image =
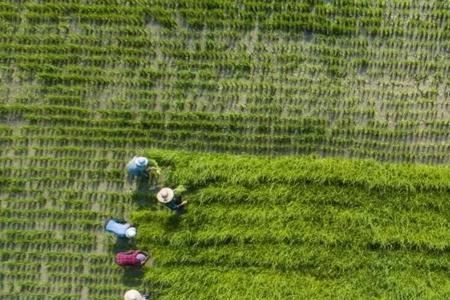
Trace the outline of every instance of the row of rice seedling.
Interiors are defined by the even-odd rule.
[[[399,130],[391,131],[387,130],[386,133],[378,129],[375,133],[372,128],[361,128],[359,129],[348,129],[334,130],[333,134],[339,133],[342,137],[350,134],[359,138],[368,140],[373,138],[374,136],[371,132],[374,132],[376,138],[379,140],[381,138],[387,140],[399,141],[405,138],[407,133],[403,131],[397,131]],[[126,127],[130,125],[136,128],[159,128],[163,129],[188,128],[192,127],[195,123],[190,122],[180,123],[177,121],[171,121],[174,123],[167,123],[167,121],[159,121],[157,122],[153,121],[131,122],[127,121]],[[441,131],[423,132],[411,131],[411,138],[419,140],[426,138],[434,139],[433,136],[439,139],[444,138],[446,135],[445,130]],[[230,129],[237,130],[240,128],[239,123],[236,123],[233,127],[233,123],[228,123],[227,127],[221,127],[220,122],[216,125],[215,123],[207,123],[203,121],[198,123],[205,131],[222,129],[225,130]],[[78,124],[82,124],[91,125],[88,123],[96,122],[96,126],[102,126],[106,125],[105,121],[109,124],[116,123],[116,126],[124,126],[123,122],[119,119],[103,120],[103,119],[95,121],[88,119],[84,120],[75,118],[74,121]],[[304,132],[301,130],[296,129],[294,123],[285,128],[277,125],[269,125],[268,129],[272,132],[280,130],[282,133],[285,130],[289,130],[289,132]],[[26,115],[26,118],[34,122],[41,119],[50,121],[53,123],[53,118],[46,117],[46,118],[35,115]],[[190,116],[195,117],[195,115],[185,114],[174,114],[173,116],[174,120]],[[150,117],[152,120],[156,117],[160,118],[161,115],[154,113]],[[61,124],[71,124],[64,121],[68,118],[65,117],[61,119]],[[149,131],[150,135],[158,136],[157,131]],[[121,132],[126,132],[124,130],[116,130],[117,134],[121,135]],[[99,129],[102,135],[106,132],[105,129],[100,129],[101,127]],[[246,129],[246,125],[242,124],[242,130]],[[262,128],[260,124],[255,130]],[[85,129],[79,128],[85,132],[89,132]],[[196,123],[195,127],[201,128]],[[140,132],[135,129],[137,135]],[[425,114],[423,118],[428,118]],[[254,131],[249,126],[248,129]],[[94,130],[94,128],[88,130],[90,131]],[[314,127],[310,128],[315,131]],[[56,130],[54,126],[52,130]],[[208,124],[208,127],[203,126]],[[26,128],[33,128],[31,127],[23,127]],[[41,131],[44,129],[38,129]],[[362,136],[359,136],[361,132]]]
[[[362,138],[357,140],[351,137],[346,139],[338,138],[327,139],[327,145],[319,145],[317,149],[328,155],[335,154],[346,149],[354,156],[363,158],[368,157],[372,157],[382,160],[397,160],[433,163],[442,162],[448,160],[448,145],[442,143],[438,145],[433,142],[411,144],[407,141],[394,143],[390,142],[384,142],[375,138],[370,140]],[[88,158],[94,159],[103,157],[112,151],[117,159],[124,160],[132,154],[128,148],[109,148],[109,151],[92,148],[88,147],[72,146],[51,146],[41,147],[33,146],[37,154],[44,155],[55,155],[59,157],[69,156],[70,160],[64,162],[62,158],[56,161],[47,157],[37,157],[30,161],[32,165],[41,167],[52,166],[74,167],[74,156],[79,155]],[[283,151],[293,150],[292,146],[283,147],[280,145],[271,147],[266,145],[263,149],[254,144],[254,147],[242,145],[234,144],[227,145],[218,143],[211,149],[227,151],[235,151],[245,148],[249,151],[267,150],[268,149]],[[201,150],[205,150],[207,146],[199,143],[189,143],[183,143],[187,148]],[[156,142],[160,147],[172,147],[176,146],[176,141],[171,142],[167,141],[166,143]],[[82,164],[76,163],[76,168],[83,167],[91,168],[95,166],[88,163]],[[12,163],[12,159],[5,159],[5,166]],[[307,146],[303,147],[299,146],[298,150],[303,151],[309,148]],[[122,162],[118,161],[113,164],[118,168]],[[314,151],[314,146],[308,151]],[[103,165],[100,161],[97,165]],[[24,153],[28,152],[27,147]],[[326,146],[331,144],[336,146]]]
[[[176,131],[183,131],[204,132],[213,135],[217,132],[241,133],[264,134],[271,133],[275,136],[279,134],[309,134],[313,133],[320,134],[325,134],[324,124],[320,124],[321,119],[293,119],[263,120],[259,121],[255,117],[254,121],[238,120],[234,121],[232,117],[223,116],[223,121],[218,118],[212,121],[204,120],[200,120],[192,116],[180,114],[171,117],[168,113],[165,119],[145,119],[145,116],[139,116],[140,119],[132,120],[121,118],[92,119],[66,116],[57,116],[49,117],[38,115],[27,114],[24,118],[34,124],[21,127],[21,133],[38,135],[51,134],[59,135],[63,134],[72,135],[82,132],[89,136],[130,137],[148,136],[157,135],[157,130],[164,129]],[[440,130],[429,130],[431,132],[440,132]],[[150,131],[142,132],[142,128]],[[371,130],[369,128],[360,130]],[[6,130],[5,135],[10,132]]]
[[[42,188],[29,188],[41,181],[40,177],[28,176],[29,187],[16,190],[13,183],[6,185],[2,192],[11,195],[9,199],[2,199],[1,224],[4,233],[1,238],[2,248],[1,257],[5,264],[0,272],[5,284],[1,295],[10,299],[23,299],[24,295],[33,299],[44,299],[44,293],[46,299],[60,299],[64,295],[69,299],[77,297],[90,291],[90,299],[100,299],[106,295],[113,297],[124,290],[122,273],[111,269],[111,256],[104,254],[97,254],[99,241],[96,235],[103,225],[105,219],[113,213],[123,214],[125,207],[123,202],[128,200],[129,195],[122,193],[91,191],[77,188],[75,184],[67,184],[74,189],[50,188],[53,196],[49,197]],[[7,168],[4,172],[30,170],[26,166],[32,161],[23,156],[20,163],[26,168]],[[110,269],[101,276],[88,270],[99,265]],[[69,175],[76,181],[85,176],[81,170],[76,174]],[[54,171],[42,167],[39,171],[48,174]],[[67,200],[79,196],[78,205]],[[112,240],[106,242],[106,248],[115,246]],[[101,287],[103,294],[95,292],[96,285]],[[52,159],[57,162],[66,163],[64,158]],[[23,177],[19,174],[9,174],[11,178]],[[55,171],[71,170],[60,168],[52,168]],[[101,208],[100,212],[92,211],[93,207]],[[40,201],[36,202],[36,195],[41,195]],[[37,161],[48,161],[43,158]],[[85,164],[91,163],[85,159]],[[81,161],[78,156],[76,161]]]
[[[312,135],[317,129],[312,128],[312,133],[293,127],[288,133],[296,132],[302,134],[298,138],[287,135],[244,135],[245,139],[251,141],[257,146],[258,141],[262,138],[274,144],[274,148],[282,149],[280,142],[286,143],[283,149],[292,149],[302,146],[298,142],[306,146],[305,142],[325,141],[327,145],[334,145],[335,150],[327,146],[315,145],[316,149],[322,150],[326,153],[331,153],[337,150],[353,146],[358,146],[360,151],[366,151],[376,149],[380,153],[384,152],[401,160],[402,153],[415,152],[421,153],[431,151],[443,154],[446,148],[444,144],[435,145],[436,141],[444,141],[446,136],[445,130],[432,130],[413,132],[409,129],[405,130],[367,129],[335,129],[331,132],[332,138],[321,137],[320,131]],[[201,146],[201,142],[194,142],[185,139],[195,135],[196,139],[205,135],[197,131],[174,131],[169,135],[163,129],[174,128],[173,126],[165,126],[161,124],[160,130],[147,129],[152,138],[127,138],[128,133],[121,134],[122,130],[114,131],[124,138],[111,138],[107,139],[97,138],[88,138],[68,137],[66,128],[64,128],[65,136],[58,139],[53,135],[50,140],[54,142],[60,141],[66,144],[92,146],[102,141],[108,144],[114,143],[123,147],[134,142],[143,145],[147,141],[157,143],[161,146],[171,146],[175,141],[182,142],[188,147],[196,145]],[[212,147],[215,136],[229,140],[233,139],[233,135],[226,126],[227,134],[209,134],[207,128],[205,133]],[[45,145],[50,145],[46,135],[37,134],[45,129],[39,127],[35,127],[38,131],[34,132],[34,137],[31,141],[39,141]],[[93,134],[90,128],[81,128],[84,136],[89,136]],[[106,131],[102,129],[98,132],[103,136]],[[241,138],[243,137],[237,133],[234,139]],[[94,152],[89,153],[85,151],[87,155],[98,155]],[[219,143],[214,146],[218,148],[223,144]],[[361,157],[374,156],[378,155],[364,155]],[[314,151],[314,143],[310,148]],[[56,126],[50,131],[55,131]],[[166,139],[162,144],[161,139]],[[415,157],[421,156],[416,153]],[[221,127],[213,127],[217,129]]]

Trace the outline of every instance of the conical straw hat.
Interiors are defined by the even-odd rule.
[[[144,300],[143,296],[136,290],[128,290],[125,294],[124,296],[124,300]]]
[[[174,197],[174,192],[172,189],[168,188],[163,188],[158,192],[157,197],[158,201],[162,203],[167,203],[171,202]]]
[[[146,166],[148,163],[148,159],[144,157],[136,157],[135,160],[137,166],[142,167]]]

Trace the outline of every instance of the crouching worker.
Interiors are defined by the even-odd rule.
[[[148,177],[148,172],[147,168],[149,163],[148,159],[146,157],[142,157],[134,156],[132,160],[128,162],[127,167],[127,169],[129,176],[144,177]]]
[[[151,159],[150,160],[145,157],[141,157],[135,156],[132,160],[128,162],[127,166],[128,176],[128,180],[130,183],[136,177],[142,179],[149,179],[149,183],[153,188],[157,185],[161,170],[156,161]]]
[[[105,229],[107,231],[115,234],[120,238],[134,238],[136,235],[136,229],[133,225],[123,222],[118,221],[113,219],[111,219],[106,222]]]
[[[133,289],[127,291],[124,296],[124,300],[148,300],[150,299],[148,293],[146,293],[143,295],[139,292],[137,290],[133,290]]]
[[[141,157],[135,156],[133,159],[128,162],[127,167],[128,174],[131,176],[142,177],[149,177],[149,175],[155,175],[155,177],[159,176],[160,172],[160,169],[156,161],[151,159],[150,160],[145,157]]]
[[[161,189],[158,193],[157,196],[158,201],[173,211],[179,212],[183,211],[184,208],[187,203],[187,201],[182,201],[182,195],[186,190],[183,186],[179,186],[174,190],[166,187]]]
[[[145,252],[138,250],[129,250],[131,251],[117,253],[115,260],[116,263],[121,266],[137,266],[144,265],[150,256]]]

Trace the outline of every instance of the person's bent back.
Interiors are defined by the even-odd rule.
[[[106,222],[105,226],[105,230],[112,233],[116,234],[118,237],[123,238],[134,238],[136,235],[136,228],[130,224],[126,223],[122,223],[116,220],[112,219],[111,219]]]
[[[149,257],[147,253],[139,250],[129,250],[131,251],[117,253],[115,260],[118,265],[123,266],[139,266],[145,264],[148,258]]]

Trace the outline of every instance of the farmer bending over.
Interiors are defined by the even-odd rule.
[[[131,251],[117,253],[115,260],[116,263],[121,266],[139,266],[145,264],[149,257],[147,253],[139,250],[129,250]]]
[[[141,177],[148,177],[148,172],[147,168],[149,163],[148,158],[135,156],[132,160],[128,162],[127,166],[128,174],[132,176]]]
[[[185,186],[180,185],[174,190],[171,189],[166,187],[161,189],[158,193],[157,196],[158,201],[173,211],[175,211],[179,212],[187,203],[187,201],[182,201],[181,195],[187,190],[183,187]]]
[[[106,231],[116,234],[119,238],[134,238],[136,235],[136,229],[133,225],[113,219],[109,219],[106,223],[105,228]]]
[[[160,174],[160,168],[155,160],[150,160],[145,157],[141,157],[135,156],[132,160],[128,162],[127,166],[128,176],[128,181],[131,182],[134,177],[141,178],[150,178],[150,184],[155,187],[158,183],[158,179]]]

